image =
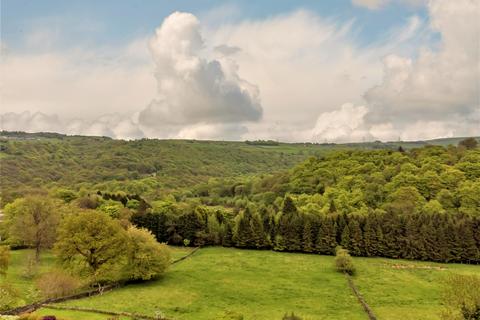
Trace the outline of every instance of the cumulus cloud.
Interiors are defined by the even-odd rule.
[[[357,124],[356,129],[340,131],[340,138],[325,133],[325,139],[338,140],[338,139],[357,140],[360,134],[366,139],[373,137],[388,139],[403,139],[408,140],[437,138],[441,137],[478,135],[480,131],[480,124],[478,117],[480,105],[479,99],[480,79],[480,60],[478,42],[479,37],[478,18],[478,2],[467,0],[452,1],[438,0],[429,2],[430,28],[441,35],[441,41],[437,48],[422,47],[415,58],[399,56],[395,54],[387,55],[384,59],[384,74],[382,82],[366,91],[365,96],[367,112],[359,112],[359,106],[351,118],[352,123]],[[344,110],[343,105],[338,111],[320,115],[319,120],[326,118],[341,124],[344,119],[341,115]],[[357,117],[361,113],[362,118]],[[350,131],[350,137],[346,136]]]
[[[164,20],[161,26],[156,30],[155,35],[150,41],[150,49],[156,68],[155,74],[158,89],[156,97],[147,107],[140,112],[139,119],[140,125],[153,134],[164,136],[167,130],[169,136],[179,133],[192,132],[193,129],[184,127],[199,125],[203,127],[207,125],[211,129],[220,125],[260,120],[262,113],[258,88],[239,77],[236,71],[236,65],[230,60],[223,61],[205,58],[204,52],[204,40],[201,34],[199,21],[196,17],[188,13],[175,12]]]
[[[429,8],[430,14],[431,28],[440,33],[442,38],[438,49],[422,48],[415,59],[397,56],[393,54],[388,56],[384,59],[384,78],[381,84],[372,88],[366,92],[365,97],[371,112],[367,115],[367,120],[372,123],[393,122],[399,127],[417,121],[445,121],[453,117],[468,118],[479,109],[480,60],[478,43],[480,34],[478,22],[478,2],[469,0],[450,1],[438,0],[430,3]],[[445,135],[450,131],[446,130]]]
[[[280,134],[278,138],[282,138],[281,130],[289,132],[300,131],[310,128],[315,124],[315,115],[322,111],[331,111],[346,101],[362,103],[361,95],[369,88],[380,81],[382,76],[380,57],[385,53],[384,48],[360,48],[352,37],[352,22],[339,23],[338,21],[323,18],[308,11],[301,10],[265,19],[243,21],[239,23],[227,24],[215,29],[206,31],[212,44],[221,44],[242,49],[230,56],[235,60],[239,67],[238,75],[255,82],[260,89],[263,111],[263,129],[256,124],[249,125],[249,130],[254,130],[249,137],[253,135],[263,138],[261,133],[278,123]],[[294,140],[298,137],[292,136],[287,140]]]
[[[479,4],[472,0],[433,0],[428,4],[429,20],[412,16],[402,28],[385,31],[383,40],[364,46],[357,44],[354,22],[328,19],[304,10],[261,19],[201,24],[195,16],[185,13],[175,13],[165,19],[151,39],[143,37],[122,47],[97,49],[93,51],[77,49],[66,52],[20,54],[9,49],[0,62],[2,107],[2,127],[9,130],[58,131],[73,134],[89,134],[131,139],[146,137],[210,139],[276,139],[284,141],[299,141],[338,142],[372,140],[423,139],[450,136],[478,135],[480,122],[479,99],[480,73],[478,43],[480,29],[475,15]],[[381,6],[394,1],[369,0],[370,6]]]
[[[352,104],[344,104],[337,110],[323,113],[318,117],[315,125],[312,131],[312,141],[334,141],[338,142],[361,141],[367,139],[371,140],[372,136],[364,128],[364,122],[363,118],[367,114],[368,110],[365,106],[355,106]]]

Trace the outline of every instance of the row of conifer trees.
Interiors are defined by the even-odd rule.
[[[155,213],[149,212],[137,213],[132,218],[134,223],[151,231],[156,235],[158,241],[177,245],[186,244],[198,246],[209,245],[219,245],[255,249],[270,249],[281,251],[333,254],[336,246],[340,245],[347,249],[353,256],[374,256],[446,262],[480,263],[480,219],[462,214],[429,214],[421,213],[404,215],[385,212],[373,212],[367,215],[346,215],[333,213],[328,215],[306,214],[299,212],[290,198],[286,196],[282,210],[278,212],[266,209],[254,209],[248,208],[234,217],[230,217],[225,212],[198,207],[180,215],[173,215],[166,212]]]

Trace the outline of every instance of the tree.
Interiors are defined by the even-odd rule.
[[[306,215],[304,218],[304,222],[302,238],[302,250],[305,252],[312,252],[315,250],[314,235],[313,217]]]
[[[41,250],[51,247],[56,239],[57,228],[60,219],[59,206],[54,201],[49,198],[44,196],[35,195],[19,199],[10,204],[5,207],[6,221],[9,240],[14,243],[30,246],[35,249],[35,258],[38,263],[40,255]]]
[[[244,212],[238,215],[236,220],[234,236],[234,240],[237,247],[244,248],[256,248],[256,245],[254,237],[254,232],[251,225],[252,215],[250,208],[247,207]]]
[[[336,235],[337,231],[337,226],[335,221],[332,216],[327,216],[320,219],[320,225],[315,245],[316,251],[322,254],[327,254],[331,255],[335,253],[335,248],[337,245]]]
[[[387,210],[395,214],[412,214],[418,212],[422,207],[425,202],[425,200],[422,196],[414,186],[410,186],[406,187],[400,187],[389,196],[389,202],[384,206]]]
[[[58,239],[55,245],[55,249],[61,261],[69,268],[79,273],[89,276],[94,284],[104,281],[118,280],[119,275],[118,273],[124,263],[128,249],[128,238],[124,229],[122,229],[118,221],[114,220],[105,213],[91,210],[87,210],[65,217],[59,228]]]
[[[348,228],[350,233],[349,235],[350,239],[349,240],[350,244],[348,248],[351,253],[355,256],[359,256],[363,255],[364,249],[364,245],[362,237],[362,230],[361,230],[359,222],[357,221],[358,217],[351,217],[353,218],[349,221]]]
[[[460,141],[458,144],[460,146],[462,146],[466,148],[467,149],[474,149],[478,146],[478,142],[475,138],[471,137]]]
[[[156,241],[154,235],[149,231],[145,229],[139,229],[132,226],[127,231],[129,245],[128,252],[128,261],[126,265],[126,275],[129,279],[136,280],[149,280],[157,277],[163,274],[169,265],[171,260],[170,252],[167,246]]]

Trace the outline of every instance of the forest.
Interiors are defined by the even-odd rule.
[[[376,257],[444,263],[480,264],[480,149],[476,138],[459,139],[434,143],[370,143],[354,145],[290,144],[267,141],[232,142],[148,140],[120,141],[99,137],[89,137],[3,133],[1,147],[3,216],[0,225],[0,269],[6,275],[12,250],[30,248],[33,253],[25,258],[23,276],[36,284],[35,299],[61,297],[86,288],[103,288],[115,284],[128,284],[162,279],[171,262],[171,248],[194,248],[219,247],[278,252],[294,255],[302,253],[312,256],[336,255],[335,262],[339,271],[354,276],[356,272],[353,257]],[[7,300],[0,307],[5,310],[24,304],[32,298],[18,293],[7,280],[0,287]],[[60,268],[44,273],[39,272],[43,257],[53,255]],[[232,258],[227,252],[219,251],[221,255]],[[468,312],[478,312],[476,304]]]

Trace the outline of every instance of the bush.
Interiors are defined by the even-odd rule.
[[[38,278],[36,282],[36,286],[40,291],[44,299],[62,297],[70,295],[76,292],[81,285],[80,281],[76,278],[59,270],[55,270],[43,274]]]
[[[0,275],[6,275],[10,259],[10,249],[8,246],[0,245]]]
[[[19,301],[20,296],[18,291],[10,284],[6,282],[2,283],[0,283],[0,311],[3,311],[11,309],[16,307]]]
[[[127,277],[133,280],[149,280],[162,275],[170,264],[171,258],[169,248],[165,245],[158,243],[152,233],[145,229],[139,229],[135,227],[130,227],[127,232],[129,243],[128,263],[126,267]]]
[[[475,320],[480,319],[480,277],[473,275],[452,275],[447,279],[445,288],[443,294],[443,304],[446,306],[441,315],[443,320]]]
[[[348,254],[348,250],[344,249],[340,246],[336,248],[335,265],[336,270],[340,272],[350,274],[348,275],[353,275],[355,272],[355,268],[353,264],[353,260],[349,253]]]
[[[285,314],[282,319],[283,320],[302,320],[302,318],[298,316],[296,316],[293,312],[289,315],[290,314]]]

